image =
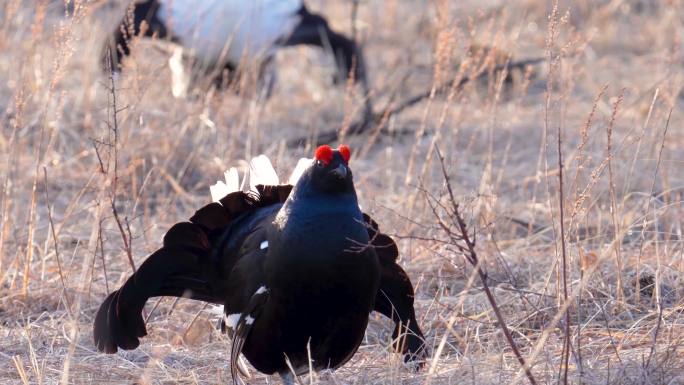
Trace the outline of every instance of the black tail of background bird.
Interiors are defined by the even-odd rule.
[[[201,227],[193,223],[185,222],[174,225],[164,238],[164,246],[149,257],[145,261],[120,289],[110,293],[101,306],[96,316],[94,324],[94,342],[98,349],[107,353],[115,353],[118,348],[128,350],[135,349],[139,344],[139,338],[146,335],[146,329],[142,314],[143,307],[149,298],[159,296],[186,297],[216,303],[220,303],[211,292],[206,274],[201,267],[208,254],[209,243],[205,233]]]
[[[136,36],[145,36],[150,37],[154,36],[160,39],[168,38],[168,31],[166,27],[157,16],[157,12],[160,7],[160,3],[156,0],[149,0],[142,2],[131,2],[126,11],[125,15],[117,27],[107,39],[103,48],[103,66],[105,70],[119,71],[122,59],[130,54],[130,40]]]

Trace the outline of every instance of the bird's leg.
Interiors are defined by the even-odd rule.
[[[289,36],[276,42],[282,46],[307,45],[320,47],[325,50],[330,52],[338,68],[337,82],[343,85],[346,83],[350,70],[354,69],[354,77],[356,82],[363,84],[367,82],[365,67],[361,51],[355,42],[331,29],[327,21],[322,16],[308,12],[305,6],[299,12],[300,20]],[[366,92],[367,84],[364,84],[364,90]]]
[[[263,60],[259,67],[259,75],[257,79],[257,99],[261,101],[267,101],[271,96],[277,80],[277,72],[275,68],[274,57],[268,57]]]
[[[226,64],[213,69],[213,85],[216,89],[220,90],[227,89],[234,85],[236,81],[236,76],[238,75],[236,67],[230,63],[226,63]]]
[[[279,373],[284,385],[295,385],[295,377],[293,373],[289,371],[285,372],[283,372]]]

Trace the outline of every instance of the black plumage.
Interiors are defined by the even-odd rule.
[[[94,339],[98,350],[113,354],[118,348],[135,349],[147,331],[141,313],[146,300],[158,296],[179,296],[225,305],[224,324],[233,337],[231,369],[235,376],[237,358],[241,352],[257,370],[269,374],[291,375],[288,362],[299,375],[309,370],[309,353],[315,370],[338,367],[350,359],[362,341],[370,312],[377,311],[395,321],[395,349],[405,354],[406,361],[422,359],[425,353],[423,336],[416,320],[413,305],[413,288],[407,275],[397,263],[398,248],[390,237],[380,232],[376,223],[359,209],[351,172],[348,166],[349,152],[344,146],[337,152],[324,145],[317,152],[316,158],[299,179],[296,185],[257,186],[255,191],[230,193],[218,202],[203,207],[187,222],[176,224],[165,234],[163,247],[149,257],[119,290],[112,292],[101,305],[94,322]]]

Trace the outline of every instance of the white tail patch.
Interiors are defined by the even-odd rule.
[[[228,194],[237,191],[254,191],[257,185],[280,185],[280,180],[269,158],[262,154],[256,157],[252,158],[242,180],[240,180],[238,171],[234,166],[224,173],[225,178],[225,182],[219,181],[214,185],[210,186],[211,195],[214,202],[217,202]],[[298,162],[291,174],[287,183],[295,185],[305,171],[312,163],[314,159],[306,158],[301,158]]]
[[[212,198],[212,201],[217,202],[224,197],[232,192],[239,191],[239,177],[238,172],[236,168],[233,167],[224,173],[225,182],[219,181],[215,184],[210,186],[210,190]]]
[[[215,184],[210,186],[211,197],[214,202],[219,202],[220,199],[233,192],[255,190],[256,185],[262,184],[265,185],[279,185],[279,180],[277,174],[270,161],[264,154],[255,157],[250,161],[249,166],[244,175],[241,182],[237,168],[233,167],[224,172],[225,181],[219,181]]]
[[[231,192],[226,184],[222,181],[217,181],[217,183],[213,185],[210,186],[210,191],[213,203],[214,202],[219,202],[220,199],[224,197]]]
[[[238,171],[235,167],[231,167],[230,169],[224,172],[224,175],[228,189],[231,192],[239,191],[240,183]]]
[[[306,158],[300,158],[296,166],[292,172],[288,180],[288,183],[294,186],[298,181],[301,176],[304,172],[312,163],[314,159]]]
[[[254,158],[250,162],[250,167],[249,171],[250,175],[249,183],[250,189],[254,189],[258,185],[279,185],[279,178],[268,157],[262,154]]]
[[[249,170],[247,170],[244,175],[240,187],[240,191],[246,192],[250,190],[250,174]]]

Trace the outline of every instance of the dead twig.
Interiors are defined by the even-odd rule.
[[[467,262],[471,264],[476,271],[482,284],[484,292],[496,317],[498,323],[509,345],[524,371],[530,383],[536,385],[537,383],[528,365],[519,350],[513,338],[496,300],[491,291],[488,284],[488,275],[482,268],[476,250],[476,233],[471,234],[463,217],[460,210],[460,206],[455,197],[447,170],[444,158],[437,145],[435,151],[441,166],[441,170],[446,188],[448,193],[448,198],[450,206],[448,210],[443,209],[444,212],[455,225],[455,230],[441,219],[438,209],[439,204],[435,201],[436,197],[428,198],[428,203],[431,207],[434,215],[440,226],[446,234],[451,240],[453,246],[460,251]]]
[[[567,264],[567,252],[565,234],[565,217],[564,213],[565,209],[564,200],[564,184],[563,175],[564,166],[562,152],[562,126],[558,123],[557,132],[557,139],[558,179],[559,183],[558,187],[559,193],[559,216],[561,248],[561,268],[563,296],[564,303],[568,301]],[[564,339],[562,353],[562,361],[563,383],[567,385],[568,381],[568,369],[570,353],[570,315],[569,308],[566,308],[564,314]]]
[[[132,254],[132,248],[131,244],[132,238],[128,222],[128,218],[121,219],[117,207],[116,199],[118,191],[118,182],[119,178],[118,171],[119,126],[118,123],[118,113],[125,109],[118,109],[116,87],[113,70],[109,68],[109,79],[108,91],[111,98],[108,107],[111,107],[111,121],[106,122],[110,132],[110,138],[107,144],[109,158],[106,169],[96,144],[95,149],[101,170],[107,177],[110,170],[109,164],[113,164],[113,171],[111,177],[109,196],[109,201],[112,213],[120,233],[128,261],[134,273],[136,269]],[[111,63],[111,48],[108,53]],[[124,220],[127,227],[124,228]]]

